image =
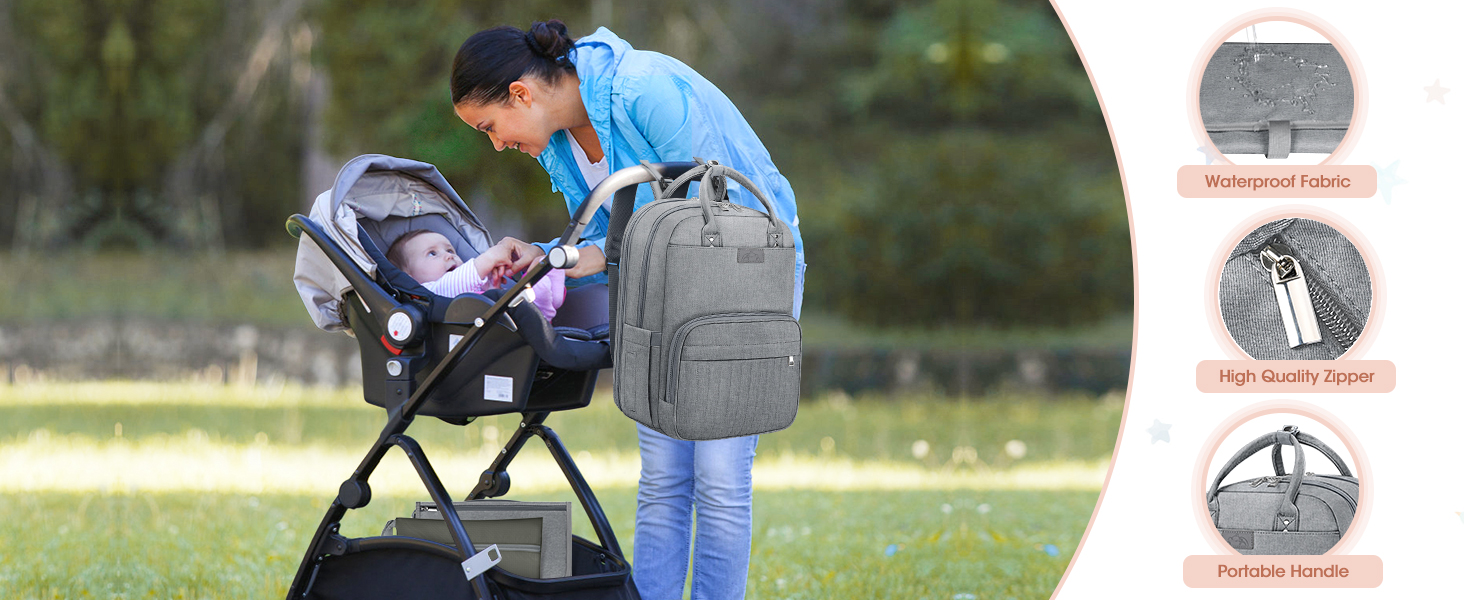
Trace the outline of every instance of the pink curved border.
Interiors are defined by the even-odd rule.
[[[1230,253],[1245,236],[1262,225],[1281,218],[1298,217],[1319,221],[1341,232],[1358,250],[1367,268],[1372,289],[1372,301],[1367,321],[1357,342],[1337,360],[1362,358],[1375,340],[1382,325],[1386,298],[1386,289],[1381,261],[1376,252],[1357,228],[1336,213],[1310,205],[1283,205],[1264,210],[1245,219],[1228,234],[1212,259],[1207,274],[1205,292],[1206,312],[1212,333],[1218,344],[1229,358],[1236,360],[1252,360],[1237,344],[1224,325],[1219,306],[1218,291],[1221,270]]]
[[[1298,401],[1279,400],[1252,404],[1226,418],[1202,445],[1192,480],[1193,505],[1202,536],[1217,554],[1240,555],[1220,535],[1211,521],[1205,497],[1209,484],[1208,471],[1220,444],[1240,426],[1258,417],[1280,413],[1298,414],[1313,419],[1335,432],[1355,462],[1355,473],[1359,479],[1360,491],[1357,510],[1348,531],[1327,554],[1346,554],[1355,546],[1370,516],[1373,500],[1371,466],[1355,434],[1333,415],[1318,406]]]
[[[1346,64],[1353,81],[1354,107],[1352,118],[1346,134],[1336,150],[1321,160],[1319,164],[1341,163],[1356,144],[1366,119],[1367,110],[1367,92],[1366,79],[1359,56],[1338,30],[1315,15],[1298,10],[1282,8],[1268,8],[1248,12],[1228,22],[1202,46],[1189,80],[1189,118],[1192,130],[1202,147],[1208,147],[1219,160],[1227,164],[1235,164],[1219,152],[1204,127],[1199,108],[1199,89],[1204,70],[1223,42],[1250,25],[1268,21],[1285,21],[1305,26],[1319,33],[1336,48]]]
[[[1121,153],[1109,114],[1091,67],[1066,18],[1056,0],[1050,0],[1051,5],[1072,42],[1088,76],[1101,110],[1111,141],[1123,189],[1131,240],[1131,267],[1134,287],[1133,332],[1131,342],[1131,358],[1123,412],[1108,470],[1100,490],[1100,494],[1081,539],[1050,598],[1056,598],[1072,571],[1097,519],[1103,501],[1106,497],[1116,464],[1131,405],[1138,350],[1139,308],[1139,275],[1137,265],[1137,240],[1134,228],[1134,214]]]

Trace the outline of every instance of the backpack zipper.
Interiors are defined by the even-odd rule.
[[[693,208],[700,210],[699,204],[695,206],[683,206],[670,208],[656,217],[649,229],[652,234],[658,229],[661,223],[673,213]],[[639,296],[642,300],[637,317],[637,326],[645,325],[644,316],[645,304],[644,300],[648,284],[648,277],[641,276]],[[642,267],[649,264],[652,246],[648,244],[642,251],[641,263]]]
[[[1321,342],[1321,333],[1306,276],[1298,261],[1290,254],[1290,250],[1274,242],[1261,250],[1259,257],[1262,267],[1269,272],[1286,334],[1289,347],[1294,348],[1302,345]]]
[[[1360,330],[1342,310],[1333,293],[1318,282],[1309,280],[1300,262],[1288,247],[1275,238],[1261,250],[1258,257],[1262,266],[1270,275],[1289,346],[1293,348],[1322,341],[1321,331],[1324,326],[1345,353],[1360,337]]]
[[[1339,305],[1332,295],[1318,286],[1313,286],[1311,291],[1312,297],[1312,304],[1318,318],[1338,342],[1344,352],[1351,348],[1360,336],[1360,331],[1342,311]]]
[[[1355,510],[1356,506],[1356,500],[1349,494],[1340,488],[1324,481],[1306,481],[1304,478],[1300,485],[1308,485],[1330,490],[1341,497]],[[1250,488],[1256,488],[1267,483],[1267,487],[1277,487],[1282,482],[1287,480],[1290,476],[1265,476],[1256,478],[1250,482]],[[1306,476],[1316,478],[1323,477],[1310,473],[1306,473]]]
[[[1339,487],[1324,481],[1310,481],[1303,484],[1310,485],[1327,489],[1341,496],[1354,511],[1356,510],[1356,500],[1348,493]]]

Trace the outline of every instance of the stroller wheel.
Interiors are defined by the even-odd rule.
[[[485,471],[480,479],[480,483],[473,497],[480,498],[493,498],[505,495],[510,490],[510,479],[509,474],[505,471]]]

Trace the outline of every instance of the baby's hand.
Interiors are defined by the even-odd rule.
[[[489,279],[493,286],[500,285],[503,277],[507,274],[513,263],[511,249],[503,245],[495,245],[474,259],[474,266],[477,270],[479,277]]]

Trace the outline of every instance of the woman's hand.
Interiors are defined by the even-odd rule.
[[[536,246],[511,237],[503,237],[494,247],[507,246],[513,261],[511,268],[512,272],[519,273],[532,266],[534,260],[545,255],[544,251]],[[604,254],[598,247],[590,245],[579,248],[580,258],[575,267],[565,270],[566,277],[573,278],[582,278],[605,271],[606,261]]]
[[[607,265],[606,257],[599,248],[593,245],[587,245],[579,248],[579,260],[575,266],[565,271],[566,277],[573,278],[585,277],[605,271]]]
[[[531,266],[534,259],[545,255],[544,251],[536,246],[511,237],[503,237],[495,245],[493,249],[506,248],[511,262],[510,271],[514,273],[521,273]]]

